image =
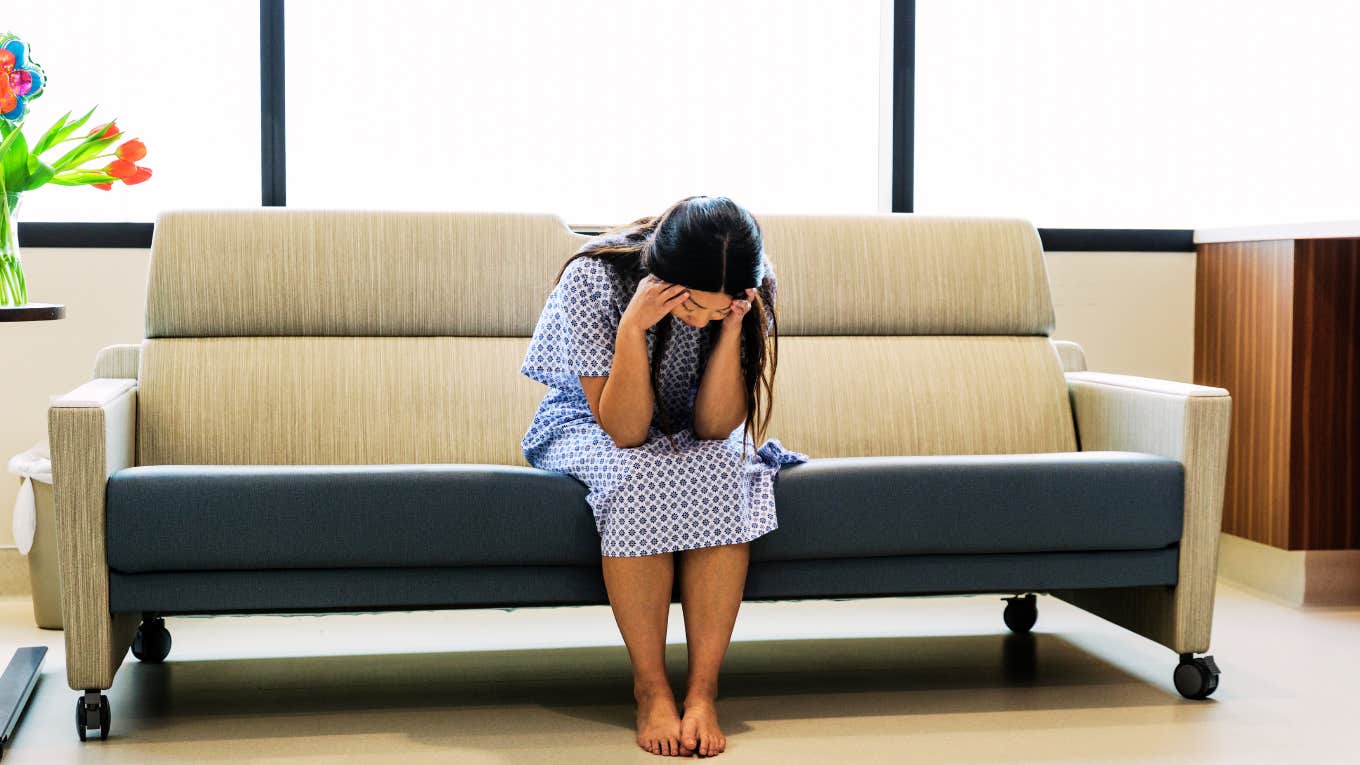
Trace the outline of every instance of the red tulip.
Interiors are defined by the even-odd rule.
[[[122,132],[118,130],[115,123],[111,122],[104,126],[98,126],[91,130],[89,135],[94,135],[102,130],[104,131],[98,138],[107,138],[118,135]]]
[[[107,182],[103,183],[90,184],[94,187],[103,190],[108,191],[112,190],[112,182]]]
[[[134,175],[138,168],[133,162],[125,159],[118,159],[111,162],[104,168],[104,172],[115,177],[126,181]]]
[[[147,153],[147,149],[144,143],[138,139],[132,139],[120,145],[117,151],[117,155],[120,159],[135,162],[144,158]]]
[[[142,167],[137,167],[136,171],[131,178],[124,179],[125,185],[132,185],[143,182],[151,178],[152,172],[150,168]]]

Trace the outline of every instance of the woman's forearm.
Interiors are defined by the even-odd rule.
[[[640,445],[646,441],[654,413],[654,399],[650,379],[650,371],[645,331],[621,322],[616,333],[615,348],[610,374],[600,395],[599,407],[600,425],[619,447],[631,447]]]
[[[740,350],[741,338],[739,330],[728,331],[724,329],[711,353],[696,395],[694,410],[694,432],[697,439],[725,439],[745,420],[747,412],[745,379],[740,361]]]

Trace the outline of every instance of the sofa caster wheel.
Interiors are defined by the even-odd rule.
[[[1182,654],[1180,663],[1174,673],[1174,683],[1177,690],[1187,699],[1203,700],[1217,690],[1220,671],[1211,655],[1196,659],[1190,654]]]
[[[1014,632],[1020,634],[1028,633],[1037,622],[1037,610],[1036,597],[1033,593],[1028,595],[1003,598],[1007,604],[1003,613],[1003,618],[1006,626]]]
[[[132,653],[139,660],[145,663],[161,663],[169,654],[172,642],[170,633],[165,626],[163,618],[156,618],[143,621],[139,628],[132,644]]]
[[[94,731],[98,730],[100,740],[107,739],[110,728],[110,709],[108,697],[97,690],[90,690],[77,698],[76,717],[76,725],[78,736],[81,741],[86,741],[89,734]]]

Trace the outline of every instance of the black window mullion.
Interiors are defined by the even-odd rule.
[[[914,134],[915,38],[915,0],[895,0],[893,17],[892,106],[891,212],[911,213],[914,208]]]
[[[260,9],[261,142],[262,206],[286,206],[286,189],[284,47],[284,0],[261,0]]]

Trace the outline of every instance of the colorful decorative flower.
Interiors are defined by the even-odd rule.
[[[21,120],[27,112],[28,101],[42,95],[46,79],[41,67],[30,59],[27,44],[11,33],[0,36],[0,117],[13,123]]]
[[[0,35],[0,193],[0,279],[0,306],[24,304],[27,300],[27,288],[19,253],[14,215],[20,195],[48,184],[67,186],[92,186],[107,191],[119,180],[130,186],[151,179],[152,171],[136,164],[147,156],[147,146],[138,139],[124,140],[115,120],[98,125],[82,136],[79,132],[93,115],[95,108],[73,122],[69,111],[39,136],[25,135],[23,119],[28,111],[28,102],[42,94],[46,81],[45,73],[30,57],[29,47],[14,34]],[[105,160],[114,157],[102,169],[86,168],[86,163]],[[60,151],[55,159],[48,154]]]

